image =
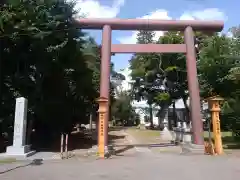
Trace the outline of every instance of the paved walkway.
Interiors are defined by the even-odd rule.
[[[73,158],[66,160],[43,161],[42,164],[27,164],[27,162],[22,162],[22,164],[11,164],[11,167],[15,165],[20,167],[10,171],[0,174],[0,180],[9,180],[16,179],[20,177],[25,180],[73,180],[77,179],[98,180],[104,179],[105,180],[147,180],[145,179],[157,180],[161,179],[168,180],[174,180],[178,179],[183,180],[210,180],[214,179],[223,180],[235,180],[239,178],[240,173],[239,158],[225,156],[219,157],[199,155],[193,156],[174,154],[167,154],[155,153],[151,151],[140,151],[135,148],[129,148],[127,153],[119,153],[119,155],[107,160],[97,160],[90,158]],[[123,146],[130,147],[132,142],[128,139],[128,143]],[[5,167],[10,165],[0,165],[0,170],[3,166]],[[120,143],[118,147],[122,147]]]
[[[0,180],[10,180],[20,178],[27,180],[66,180],[84,179],[93,180],[107,179],[112,180],[134,180],[145,179],[160,180],[158,179],[171,180],[181,179],[188,180],[210,180],[214,179],[223,180],[234,180],[238,179],[240,174],[239,159],[220,157],[222,158],[206,156],[187,156],[171,155],[167,154],[163,155],[151,155],[142,153],[138,153],[134,156],[121,157],[121,156],[106,160],[73,159],[62,161],[46,161],[41,165],[31,165],[18,168],[0,175]]]

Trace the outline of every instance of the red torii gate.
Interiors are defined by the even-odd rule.
[[[94,19],[82,18],[78,20],[81,29],[103,29],[102,36],[101,61],[100,99],[99,97],[99,127],[98,138],[99,156],[104,158],[105,152],[105,148],[107,145],[109,109],[109,101],[110,69],[111,53],[153,53],[151,52],[159,53],[186,53],[187,76],[190,99],[190,107],[192,126],[193,131],[194,143],[198,145],[203,145],[203,125],[201,115],[199,88],[196,64],[196,55],[194,41],[194,31],[215,32],[222,31],[224,24],[222,21],[198,21],[162,20],[140,19],[102,19],[96,18]],[[140,30],[163,31],[184,31],[184,36],[185,44],[111,44],[111,38],[112,30]]]

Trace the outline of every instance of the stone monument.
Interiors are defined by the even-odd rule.
[[[8,156],[27,157],[32,155],[36,152],[35,151],[31,151],[31,147],[30,145],[26,145],[26,139],[27,121],[27,99],[26,99],[22,97],[16,99],[15,112],[14,130],[13,145],[7,147],[6,154]]]

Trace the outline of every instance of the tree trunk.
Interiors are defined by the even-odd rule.
[[[163,123],[161,122],[161,117],[160,114],[161,114],[161,111],[162,109],[159,110],[158,112],[157,118],[158,117],[158,128],[160,129],[161,123]],[[160,107],[161,108],[161,107]]]
[[[153,128],[153,111],[152,104],[149,104],[149,109],[150,123],[150,128]]]
[[[177,119],[176,112],[175,101],[173,101],[173,115],[174,127],[177,127]]]
[[[167,112],[167,115],[166,115],[168,119],[168,128],[169,130],[173,130],[172,121],[173,120],[169,119],[169,112]],[[168,108],[168,110],[169,110],[169,109]]]
[[[183,100],[186,112],[186,121],[188,125],[190,122],[190,112],[189,108],[187,104],[187,98],[186,97],[182,97],[182,101]]]
[[[89,121],[90,131],[92,131],[92,111],[90,114]]]
[[[27,126],[26,140],[26,141],[28,145],[31,144],[31,137],[32,133],[33,129],[32,131],[33,127],[33,120],[29,120]]]
[[[160,111],[159,109],[158,118],[158,125],[160,129],[161,129],[165,128],[163,127],[163,123],[167,113],[168,113],[168,108],[170,104],[169,103],[165,103],[167,104],[162,105]]]

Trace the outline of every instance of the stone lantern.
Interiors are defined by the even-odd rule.
[[[215,153],[219,155],[222,154],[223,154],[222,140],[221,135],[220,121],[219,114],[221,110],[220,108],[220,104],[224,99],[219,96],[213,96],[215,97],[208,98],[209,109],[211,113],[212,122],[213,128],[214,139]]]

